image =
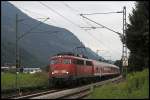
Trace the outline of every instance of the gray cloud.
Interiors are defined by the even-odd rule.
[[[65,28],[69,30],[75,34],[85,45],[95,51],[95,53],[97,49],[105,50],[100,52],[99,51],[99,55],[106,56],[111,56],[112,61],[113,60],[119,59],[121,58],[122,50],[122,44],[118,35],[106,29],[97,29],[93,30],[85,31],[69,22],[55,13],[43,6],[37,1],[9,1],[21,10],[26,13],[30,16],[36,19],[38,17],[50,17],[51,19],[45,23],[52,25]],[[128,16],[132,11],[132,8],[135,7],[134,1],[43,1],[43,3],[55,10],[70,20],[74,23],[81,26],[90,26],[84,22],[86,21],[78,15],[80,14],[78,13],[93,13],[106,12],[121,11],[123,8],[123,6],[126,6],[127,10],[127,23],[129,23]],[[107,15],[96,15],[88,16],[89,18],[109,27],[117,31],[122,32],[122,14],[111,14]],[[89,23],[94,26],[98,26],[93,23]],[[65,5],[68,5],[72,8],[70,8]],[[89,32],[91,33],[89,35],[88,31]],[[107,58],[109,57],[104,57]]]

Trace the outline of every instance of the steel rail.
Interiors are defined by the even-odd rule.
[[[14,99],[25,99],[37,96],[46,94],[56,92],[60,91],[58,90],[50,90],[42,92],[41,92],[28,95],[17,97],[11,98]]]
[[[82,86],[75,88],[70,89],[56,90],[51,90],[37,93],[23,96],[10,98],[13,99],[73,99],[82,98],[90,94],[92,91],[94,87],[99,86],[106,84],[110,82],[118,82],[118,80],[122,79],[122,76],[121,75],[115,78],[111,79],[110,79],[103,81],[95,83],[90,84],[83,86]]]
[[[83,86],[71,89],[64,90],[48,94],[38,96],[29,98],[32,99],[56,99],[71,98],[80,98],[84,96],[85,95],[87,95],[91,92],[87,92],[83,94],[82,93],[83,91],[92,90],[92,88],[96,86],[100,86],[106,84],[110,82],[114,82],[121,79],[122,77],[123,76],[118,76],[120,77],[115,78],[100,82],[90,84],[90,85]]]

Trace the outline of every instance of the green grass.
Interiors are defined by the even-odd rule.
[[[112,83],[104,85],[100,87],[95,88],[94,90],[88,98],[93,99],[138,99],[149,98],[149,73],[148,69],[143,70],[145,71],[139,72],[131,73],[127,75],[127,80],[118,84]]]
[[[44,72],[40,72],[42,73],[30,74],[24,73],[20,73],[17,75],[18,77],[18,86],[21,87],[35,87],[44,86],[48,86],[48,74]],[[1,73],[1,89],[4,90],[9,89],[13,89],[15,88],[16,76],[16,75],[12,73]]]

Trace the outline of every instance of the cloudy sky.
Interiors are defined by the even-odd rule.
[[[122,52],[122,44],[118,35],[115,33],[104,28],[102,28],[94,23],[91,22],[81,17],[80,14],[95,13],[102,13],[113,12],[122,11],[124,6],[126,6],[127,16],[127,23],[129,23],[128,17],[130,12],[131,13],[132,13],[132,9],[135,8],[135,2],[133,1],[40,1],[9,1],[25,13],[34,18],[35,19],[42,21],[44,19],[37,19],[40,18],[45,18],[49,17],[50,19],[47,21],[45,23],[59,27],[65,28],[72,32],[75,35],[82,41],[85,46],[91,48],[93,51],[100,50],[98,53],[101,57],[102,56],[107,59],[116,60],[121,58]],[[122,33],[122,25],[123,21],[122,20],[123,14],[121,13],[112,13],[110,14],[105,14],[85,15],[85,16],[95,21],[112,29],[118,32]],[[95,29],[85,28],[79,28],[82,27],[92,27],[90,26],[99,27]]]

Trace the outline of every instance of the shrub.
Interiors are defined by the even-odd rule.
[[[127,80],[124,82],[120,82],[122,83],[116,84],[112,83],[104,85],[100,87],[95,88],[94,90],[88,98],[97,99],[136,99],[149,98],[149,71],[150,70],[146,69],[141,72],[134,72],[127,75]]]

